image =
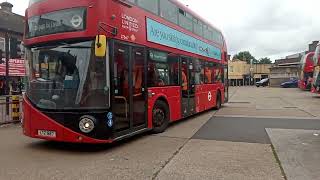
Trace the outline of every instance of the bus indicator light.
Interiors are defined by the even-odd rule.
[[[107,124],[109,128],[110,126],[110,129],[113,125],[113,116],[112,112],[109,112],[107,115]]]
[[[212,95],[210,91],[208,93],[208,101],[211,101],[212,99]]]
[[[98,57],[103,57],[107,54],[106,53],[107,40],[105,35],[98,35],[96,36],[95,49],[95,55]]]

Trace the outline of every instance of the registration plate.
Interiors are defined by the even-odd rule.
[[[38,130],[38,136],[46,137],[55,138],[56,138],[56,132],[54,131],[42,130]]]

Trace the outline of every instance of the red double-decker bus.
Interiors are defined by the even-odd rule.
[[[311,92],[314,93],[315,93],[319,94],[320,92],[320,42],[317,46],[313,59],[314,63],[314,69],[313,80]]]
[[[227,101],[228,94],[227,75],[227,50],[225,41],[221,32],[176,0],[81,0],[73,1],[51,0],[31,0],[26,13],[27,22],[24,43],[26,47],[26,54],[28,62],[28,77],[27,90],[24,98],[23,131],[26,136],[55,141],[87,143],[109,143],[147,131],[158,133],[163,132],[170,123],[213,108],[219,109],[223,103]]]
[[[313,63],[314,52],[310,52],[302,57],[301,62],[301,70],[300,79],[298,83],[300,89],[305,90],[306,90],[310,91],[312,87],[312,81],[314,69],[314,61]]]

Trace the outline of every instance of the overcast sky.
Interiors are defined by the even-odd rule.
[[[257,58],[265,57],[269,57],[273,60],[288,55],[306,50],[309,43],[314,40],[320,40],[320,0],[178,0],[187,5],[201,16],[205,18],[221,29],[225,36],[228,46],[229,54],[233,55],[239,51],[248,50]],[[7,0],[14,5],[13,11],[19,14],[23,15],[25,9],[28,5],[28,0]]]

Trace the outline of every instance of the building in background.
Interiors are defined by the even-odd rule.
[[[13,4],[6,2],[0,4],[1,9],[0,10],[0,49],[2,52],[2,56],[3,58],[1,64],[0,63],[0,95],[3,95],[4,90],[1,90],[4,85],[4,81],[6,73],[5,54],[6,50],[6,41],[5,37],[8,36],[9,42],[8,41],[9,49],[9,78],[10,84],[17,84],[22,81],[22,79],[25,75],[25,67],[23,57],[23,53],[21,43],[23,39],[25,21],[24,20],[24,16],[19,15],[12,12]]]
[[[319,41],[314,41],[308,45],[308,49],[307,51],[294,54],[286,56],[284,59],[280,59],[276,60],[274,64],[270,69],[270,86],[275,87],[279,87],[281,83],[287,81],[291,78],[299,78],[301,70],[300,61],[301,63],[301,58],[306,54],[310,52],[314,52]]]
[[[228,76],[229,78],[229,85],[232,86],[238,86],[251,85],[255,84],[255,82],[259,81],[262,79],[267,78],[269,77],[271,64],[251,64],[253,65],[248,64],[244,61],[238,60],[233,60],[228,62],[229,70]]]

